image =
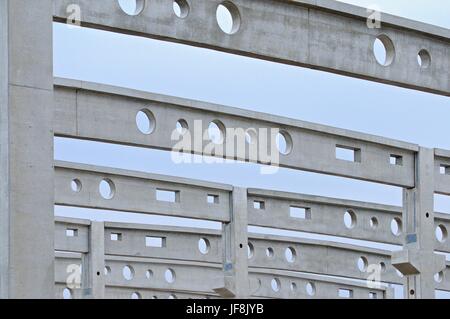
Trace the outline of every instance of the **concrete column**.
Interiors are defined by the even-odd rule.
[[[85,288],[84,293],[84,297],[90,299],[105,299],[105,276],[104,272],[105,264],[105,249],[104,222],[91,222],[89,240],[89,252],[87,256],[85,264],[86,270],[85,274],[86,282],[84,282]]]
[[[53,114],[52,10],[52,0],[0,0],[0,196],[0,298],[54,298],[54,227],[53,134],[52,130]]]
[[[247,201],[247,189],[234,187],[232,195],[232,203],[231,222],[223,225],[224,259],[224,284],[214,290],[224,297],[242,299],[249,298],[250,292],[248,272],[248,236]]]
[[[445,268],[445,257],[434,253],[435,240],[434,217],[434,150],[426,148],[420,148],[416,158],[416,187],[411,189],[405,189],[403,195],[403,218],[405,237],[405,242],[403,251],[394,253],[392,262],[395,267],[402,272],[405,276],[404,296],[408,299],[431,299],[435,298],[435,288],[434,275]]]

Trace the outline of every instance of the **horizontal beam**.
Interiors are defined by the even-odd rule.
[[[202,182],[187,183],[186,179],[169,178],[164,180],[160,175],[155,175],[108,168],[103,168],[87,165],[59,162],[55,162],[55,201],[56,205],[129,212],[172,216],[225,222],[229,221],[229,187],[217,184]],[[103,180],[108,182],[110,191],[104,197],[100,192],[100,184]],[[214,203],[208,203],[208,195],[216,196]],[[162,197],[158,198],[159,192],[163,193]]]
[[[332,1],[304,1],[269,0],[259,1],[233,0],[235,21],[231,35],[221,31],[216,20],[216,8],[223,0],[194,0],[184,19],[179,19],[173,12],[172,3],[165,0],[150,0],[138,15],[127,15],[120,7],[116,0],[97,2],[86,0],[54,0],[54,21],[66,23],[68,15],[68,5],[78,4],[81,11],[81,24],[87,27],[157,39],[217,50],[234,54],[326,71],[339,74],[443,95],[450,96],[450,80],[448,76],[450,69],[450,31],[405,19],[382,14],[380,27],[370,28],[367,23],[369,14],[361,8],[348,5],[336,4]],[[378,64],[373,53],[373,44],[376,38],[381,35],[388,37],[392,48],[392,63],[387,66]],[[424,48],[431,57],[431,62],[427,68],[418,66],[417,55]]]
[[[177,121],[184,120],[189,132],[191,148],[182,151],[203,155],[211,155],[208,149],[212,142],[202,137],[211,122],[221,123],[223,130],[230,129],[256,130],[259,134],[264,129],[269,132],[273,129],[282,131],[290,148],[290,152],[280,154],[274,145],[267,152],[273,164],[288,168],[327,174],[404,187],[414,187],[414,156],[418,149],[417,145],[371,135],[255,112],[206,103],[91,83],[55,79],[55,135],[60,136],[172,151],[180,140],[172,141],[172,134],[175,129]],[[250,145],[245,145],[245,154],[239,153],[237,141],[228,151],[226,141],[217,147],[223,149],[223,154],[215,153],[217,157],[268,164],[267,158],[260,154],[268,148],[262,149],[264,133],[254,137],[258,150],[257,158],[250,156]],[[154,122],[154,131],[150,134],[143,134],[138,130],[135,119],[141,109],[150,112]],[[342,149],[346,149],[354,153],[353,161],[344,160],[337,157],[337,152]],[[391,161],[392,157],[398,159],[395,166]],[[195,123],[200,123],[199,131],[195,129]]]

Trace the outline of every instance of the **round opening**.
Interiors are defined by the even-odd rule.
[[[382,272],[386,272],[386,264],[384,262],[380,262],[380,268]]]
[[[72,292],[69,288],[65,288],[63,291],[63,299],[72,299]]]
[[[443,280],[444,274],[442,271],[434,275],[434,279],[436,283],[441,283]]]
[[[273,279],[272,279],[271,283],[271,287],[274,292],[279,292],[281,288],[281,284],[279,279],[275,278]]]
[[[444,243],[447,240],[448,234],[446,227],[443,225],[438,225],[436,228],[435,232],[436,238],[440,243]]]
[[[295,261],[296,257],[296,252],[294,248],[290,247],[288,247],[285,251],[285,256],[286,260],[290,263],[293,263]]]
[[[353,211],[349,210],[347,210],[344,215],[344,225],[349,229],[351,229],[355,227],[357,222],[356,215]]]
[[[82,184],[80,180],[78,179],[73,179],[71,182],[71,187],[72,191],[78,193],[80,192],[82,188]]]
[[[417,57],[417,61],[419,66],[423,69],[428,69],[431,64],[431,56],[429,52],[427,50],[423,49],[418,53]]]
[[[181,135],[183,135],[187,133],[189,128],[188,123],[183,119],[179,119],[176,124],[176,128],[177,132]]]
[[[168,299],[174,300],[178,298],[177,297],[175,294],[170,294],[172,295],[169,295]]]
[[[173,3],[173,8],[175,15],[179,18],[186,18],[189,14],[190,8],[188,2],[185,0],[174,0]]]
[[[147,135],[151,134],[154,130],[155,126],[155,119],[153,115],[149,110],[145,109],[140,111],[139,111],[136,116],[136,124],[139,131],[143,134]]]
[[[124,267],[122,271],[122,274],[125,279],[129,281],[133,279],[135,274],[134,269],[130,266],[128,265]]]
[[[153,276],[153,271],[151,270],[147,270],[145,276],[146,274],[146,278],[148,279],[151,279]]]
[[[290,287],[292,292],[293,292],[297,291],[297,284],[293,282]]]
[[[241,22],[240,14],[238,9],[232,2],[228,1],[224,1],[217,7],[216,16],[217,22],[221,30],[225,33],[230,35],[235,33],[239,30]]]
[[[174,283],[176,278],[175,272],[171,269],[167,269],[165,273],[165,279],[167,283]]]
[[[105,266],[104,269],[104,275],[107,276],[111,273],[111,268],[109,266]]]
[[[269,258],[273,258],[274,256],[274,252],[273,248],[270,247],[266,249],[266,256]]]
[[[118,0],[119,5],[123,12],[124,12],[129,15],[134,16],[139,15],[143,10],[145,6],[145,0]]]
[[[210,249],[210,244],[209,240],[205,238],[201,238],[198,243],[198,248],[201,254],[205,255],[209,253]]]
[[[368,267],[368,262],[367,258],[362,256],[362,257],[359,258],[357,262],[357,265],[360,272],[366,272],[366,271]]]
[[[248,259],[249,259],[253,258],[254,254],[254,246],[250,243],[249,242],[247,246],[248,254]]]
[[[109,179],[103,179],[100,183],[99,187],[99,191],[102,197],[105,199],[109,200],[113,198],[115,194],[115,186],[113,182]]]
[[[225,126],[220,121],[216,120],[211,122],[208,128],[208,134],[209,138],[213,143],[217,144],[221,144],[224,142],[225,136]]]
[[[309,296],[314,296],[316,292],[315,284],[310,282],[306,284],[306,291]]]
[[[400,236],[402,232],[402,222],[400,218],[394,218],[391,222],[391,231],[394,236]]]
[[[411,296],[412,295],[416,294],[415,293],[415,292],[412,288],[410,291]]]
[[[140,299],[142,299],[142,296],[139,294],[141,293],[135,292],[133,294],[132,292],[131,299],[137,300]]]
[[[288,155],[292,150],[293,145],[291,136],[287,132],[283,131],[280,131],[277,135],[276,140],[276,144],[279,152],[284,155]]]
[[[247,129],[245,133],[245,140],[247,144],[255,144],[257,140],[257,136],[256,131],[255,129]]]
[[[377,62],[381,65],[384,66],[388,66],[392,64],[394,60],[395,56],[395,50],[394,45],[390,38],[388,36],[384,35],[379,35],[374,42],[373,47],[373,52]]]
[[[372,217],[370,220],[370,227],[373,229],[377,229],[377,228],[379,224],[378,219],[376,217]]]

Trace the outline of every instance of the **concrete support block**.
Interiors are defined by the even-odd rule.
[[[224,280],[222,284],[214,288],[214,291],[218,293],[223,297],[228,298],[236,298],[241,299],[250,297],[250,285],[248,273],[248,234],[247,211],[247,189],[243,188],[234,188],[232,195],[232,203],[231,222],[223,225],[224,259]]]
[[[54,245],[53,142],[53,82],[52,39],[52,20],[53,0],[34,1],[26,0],[0,0],[0,74],[0,298],[54,298]]]

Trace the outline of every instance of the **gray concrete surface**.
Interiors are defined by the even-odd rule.
[[[0,86],[0,277],[0,298],[53,298],[54,249],[53,184],[53,88],[52,33],[52,0],[43,0],[38,2],[23,0],[1,0],[0,5],[0,61],[1,65]]]

